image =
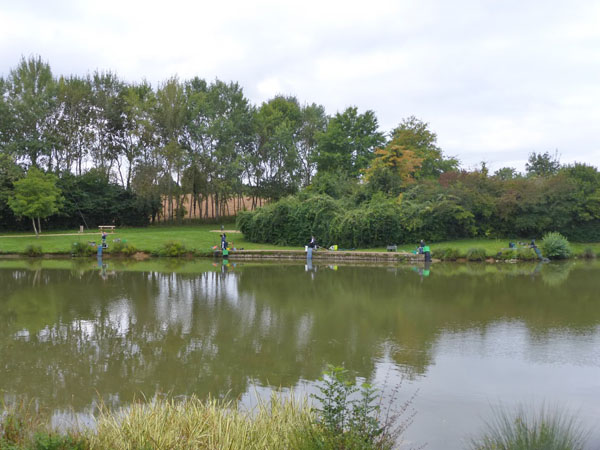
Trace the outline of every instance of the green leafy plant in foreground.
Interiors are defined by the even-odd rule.
[[[544,257],[552,259],[567,259],[573,254],[568,240],[564,236],[557,232],[551,232],[544,235],[541,243],[541,247]]]
[[[533,261],[539,258],[537,256],[536,254],[532,248],[526,247],[528,248],[518,248],[517,251],[517,259],[521,261]]]
[[[111,254],[115,254],[127,256],[130,256],[138,252],[138,249],[132,244],[126,242],[120,241],[116,241],[118,242],[113,242],[112,247],[110,250]]]
[[[38,257],[43,255],[42,247],[38,245],[29,245],[25,248],[24,252],[27,256],[32,257]]]
[[[587,434],[573,417],[557,410],[553,411],[543,408],[537,413],[527,413],[523,407],[519,407],[513,413],[501,408],[493,411],[493,419],[485,424],[484,429],[479,435],[471,439],[468,449],[475,450],[584,450],[587,438]]]
[[[470,248],[467,252],[466,259],[469,261],[485,261],[486,259],[486,253],[485,249],[481,248]]]
[[[175,241],[167,241],[159,252],[159,256],[176,257],[183,256],[189,253],[189,251],[182,242]]]
[[[582,258],[587,259],[592,259],[596,258],[596,254],[592,248],[590,247],[586,247],[583,251],[581,255]]]
[[[412,402],[412,398],[401,406],[400,410],[391,416],[389,408],[384,418],[381,413],[381,398],[378,394],[377,390],[367,383],[357,386],[355,380],[350,377],[348,371],[341,367],[329,366],[321,378],[320,393],[311,395],[321,406],[314,409],[318,422],[305,427],[297,444],[297,449],[390,449],[394,447],[403,431],[412,423],[414,413],[401,423],[397,423],[399,416],[405,412]],[[393,396],[390,402],[395,401]]]
[[[77,241],[72,244],[71,249],[71,254],[74,256],[90,256],[96,254],[97,250],[96,246],[85,242]]]
[[[23,401],[12,404],[0,404],[0,449],[5,450],[83,450],[89,448],[85,436],[74,433],[63,434],[52,430],[48,424],[42,420],[40,416],[31,403]]]
[[[460,258],[461,254],[459,250],[455,248],[441,247],[434,250],[432,254],[435,258],[446,261],[454,261]]]

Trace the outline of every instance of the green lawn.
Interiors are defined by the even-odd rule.
[[[171,226],[152,226],[144,228],[128,228],[118,229],[113,233],[109,233],[107,239],[110,248],[113,239],[120,239],[132,244],[141,251],[151,252],[158,250],[168,241],[175,241],[183,243],[189,250],[208,251],[214,246],[220,246],[220,232],[214,232],[210,230],[220,230],[219,226],[213,224],[209,225]],[[29,245],[39,245],[44,253],[69,253],[73,243],[93,241],[100,243],[101,237],[99,232],[87,232],[79,235],[76,230],[46,231],[38,239],[34,236],[14,233],[0,233],[0,253],[23,253]],[[229,233],[227,236],[228,242],[237,248],[254,249],[298,249],[301,247],[281,247],[273,245],[251,243],[245,240],[241,233]],[[227,224],[224,229],[231,230],[235,229],[235,224]],[[75,235],[47,236],[51,234],[73,234]]]
[[[518,243],[519,242],[524,242],[528,244],[530,240],[524,238],[520,239],[512,239],[508,238],[502,239],[490,239],[475,238],[471,239],[464,239],[449,241],[427,243],[435,254],[435,248],[453,248],[459,250],[460,254],[465,255],[469,249],[476,248],[481,248],[485,249],[487,255],[491,257],[504,249],[508,248],[510,242]],[[585,248],[592,248],[596,254],[600,253],[600,243],[570,243],[575,255],[581,254]],[[409,244],[398,244],[398,251],[412,251],[416,249],[418,245],[416,242]],[[381,248],[360,249],[371,251],[386,251],[386,248]],[[539,246],[541,239],[535,241]]]
[[[141,251],[150,252],[160,250],[167,241],[175,241],[183,243],[187,249],[199,251],[210,251],[212,247],[220,245],[220,233],[211,230],[220,230],[219,226],[212,224],[201,225],[167,226],[152,226],[144,228],[124,228],[108,234],[107,243],[111,246],[113,239],[120,239],[132,244]],[[64,230],[62,231],[48,231],[37,238],[31,234],[17,233],[0,233],[0,253],[8,254],[23,253],[29,245],[39,245],[44,253],[59,253],[68,254],[74,241],[86,243],[90,241],[100,242],[100,232],[87,232],[79,235],[76,230]],[[457,249],[464,255],[471,248],[484,248],[488,256],[493,256],[498,252],[507,247],[510,239],[465,239],[434,243],[429,243],[434,254],[436,248],[448,247]],[[236,248],[253,249],[301,249],[302,247],[287,247],[268,244],[259,244],[246,241],[241,233],[228,233],[228,242]],[[585,248],[592,248],[595,253],[600,253],[600,243],[571,243],[575,255],[582,253]],[[412,251],[417,247],[416,243],[398,245],[398,251]],[[378,248],[360,249],[366,251],[387,251],[383,246]],[[235,225],[231,223],[224,226],[226,230],[235,230]],[[512,239],[513,242],[529,242],[525,239]],[[51,236],[51,234],[73,234],[71,235]]]

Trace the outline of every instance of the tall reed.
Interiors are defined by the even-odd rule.
[[[284,398],[280,395],[274,394],[269,402],[259,400],[257,406],[252,410],[240,410],[233,402],[211,399],[202,401],[194,397],[185,400],[157,399],[148,403],[135,403],[118,413],[111,412],[103,408],[98,419],[95,432],[89,436],[90,449],[107,449],[124,450],[146,448],[169,449],[257,449],[291,449],[298,431],[303,424],[314,422],[314,417],[307,402],[296,400],[293,395]]]
[[[565,412],[558,409],[549,409],[544,406],[537,412],[527,411],[523,406],[519,406],[515,411],[509,411],[503,408],[493,410],[493,418],[485,424],[483,431],[477,436],[470,440],[469,446],[470,450],[584,450],[588,434],[574,417]]]

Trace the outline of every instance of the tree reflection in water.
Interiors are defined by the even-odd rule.
[[[440,337],[497,334],[501,323],[519,323],[539,352],[541,343],[555,342],[556,330],[569,335],[598,335],[600,308],[594,283],[600,271],[598,264],[569,263],[560,265],[462,264],[437,264],[428,268],[324,265],[248,263],[226,265],[180,261],[165,269],[157,263],[108,263],[112,276],[98,276],[104,268],[85,261],[63,269],[46,268],[45,263],[15,263],[12,269],[6,261],[0,270],[0,285],[4,287],[0,305],[0,390],[7,396],[25,395],[54,410],[89,411],[99,396],[111,407],[128,402],[142,394],[150,398],[157,392],[238,397],[249,391],[249,385],[290,387],[317,379],[326,364],[343,365],[366,379],[376,378],[377,362],[386,361],[410,380],[425,376],[441,346]],[[562,351],[571,354],[578,341],[566,339]]]

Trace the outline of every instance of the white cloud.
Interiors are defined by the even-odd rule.
[[[101,3],[70,0],[51,2],[28,0],[13,2],[0,1],[0,75],[6,76],[22,55],[39,54],[50,63],[55,74],[84,74],[97,69],[115,71],[130,82],[145,78],[155,84],[177,74],[182,79],[194,76],[238,81],[256,104],[278,94],[296,95],[301,102],[321,102],[331,114],[355,104],[362,110],[374,109],[385,132],[395,126],[402,118],[413,114],[430,123],[446,153],[460,157],[466,167],[487,159],[493,168],[525,161],[528,153],[559,150],[565,163],[576,159],[600,166],[600,108],[600,90],[597,86],[600,75],[600,5],[592,0],[548,0],[485,2],[474,0],[409,2],[405,0],[343,1],[311,0],[296,3],[261,0],[253,2],[234,0],[223,2],[108,0]]]

